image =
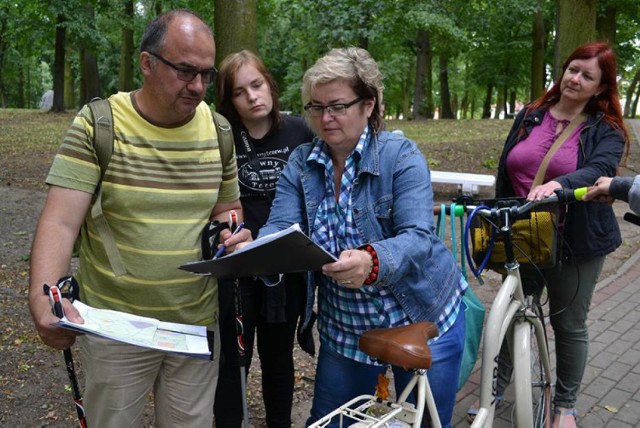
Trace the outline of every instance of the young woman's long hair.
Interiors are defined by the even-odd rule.
[[[604,112],[604,120],[623,133],[626,144],[625,160],[628,155],[630,143],[629,135],[624,123],[617,83],[617,61],[614,53],[610,45],[604,42],[591,42],[580,46],[567,58],[562,67],[562,74],[555,82],[552,88],[542,96],[527,106],[528,111],[532,111],[539,108],[549,108],[558,102],[560,98],[560,83],[567,68],[572,60],[587,60],[596,57],[601,71],[601,83],[603,91],[589,100],[584,110],[588,115],[598,112]]]
[[[272,121],[270,132],[279,128],[282,121],[282,117],[280,111],[278,87],[275,80],[263,62],[257,55],[250,51],[246,50],[228,55],[222,62],[217,79],[217,111],[226,117],[233,123],[242,122],[232,101],[235,82],[235,78],[239,69],[245,65],[252,65],[263,76],[270,89],[273,106],[269,115]]]

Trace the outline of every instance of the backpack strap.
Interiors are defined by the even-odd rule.
[[[91,210],[91,217],[92,217],[115,276],[118,277],[126,274],[126,269],[116,245],[115,239],[102,210],[102,188],[101,184],[113,152],[114,138],[114,132],[113,115],[109,101],[105,99],[94,99],[88,105],[93,117],[94,125],[94,136],[93,143],[101,173],[100,179]]]
[[[94,121],[94,134],[93,145],[96,152],[101,173],[100,183],[102,182],[113,151],[114,133],[114,127],[111,107],[107,99],[94,98],[88,105],[92,114]]]
[[[556,140],[551,146],[542,160],[538,170],[531,185],[531,189],[544,183],[544,180],[548,165],[551,159],[558,150],[577,127],[581,124],[586,121],[587,117],[585,113],[580,113],[570,121],[568,125],[556,139]]]
[[[231,161],[234,154],[234,139],[231,126],[227,118],[219,113],[212,111],[213,121],[217,131],[219,144],[219,149],[223,166]]]

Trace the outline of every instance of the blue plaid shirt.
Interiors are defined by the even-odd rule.
[[[350,289],[342,286],[328,276],[322,276],[322,282],[318,291],[318,306],[321,313],[318,323],[321,339],[338,353],[360,362],[371,363],[371,359],[358,349],[359,338],[362,333],[373,328],[405,325],[409,322],[400,305],[388,289],[379,288],[374,285],[366,285],[359,289]],[[326,250],[338,257],[342,251],[359,247],[363,243],[353,219],[351,193],[363,150],[370,140],[368,126],[361,136],[354,151],[347,158],[339,189],[335,189],[333,164],[325,144],[321,141],[317,142],[309,157],[309,161],[315,161],[324,166],[325,174],[325,197],[318,209],[311,233],[312,239]]]
[[[318,306],[321,316],[317,319],[321,340],[335,351],[353,360],[369,364],[373,363],[370,357],[359,350],[358,343],[362,333],[371,329],[406,325],[411,322],[399,303],[388,288],[371,285],[365,285],[359,289],[352,289],[342,286],[330,277],[323,275],[318,291]],[[359,162],[364,149],[370,142],[370,134],[368,126],[361,136],[354,151],[347,158],[339,189],[335,189],[334,172],[332,161],[324,142],[317,140],[307,160],[323,165],[325,173],[325,197],[318,209],[311,232],[312,239],[326,250],[337,257],[342,251],[359,247],[363,243],[353,219],[351,196],[354,180],[357,175]],[[446,332],[456,319],[460,301],[467,282],[461,281],[458,291],[441,316],[437,323],[440,333]]]

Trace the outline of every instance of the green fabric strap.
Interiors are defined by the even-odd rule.
[[[233,154],[234,142],[231,126],[228,120],[222,115],[214,111],[212,111],[214,125],[215,125],[218,131],[219,144],[219,148],[223,165],[227,164],[232,159],[230,159]]]
[[[587,117],[583,112],[572,119],[569,124],[556,139],[556,140],[549,149],[542,161],[531,185],[531,189],[542,184],[546,173],[547,168],[551,159],[556,152],[577,127],[585,121]]]
[[[451,252],[456,263],[458,262],[458,247],[456,227],[455,221],[457,216],[459,217],[460,227],[460,231],[464,230],[463,210],[460,214],[456,208],[456,204],[452,203],[449,209],[451,233],[451,246],[452,244]],[[446,204],[440,204],[440,212],[438,215],[436,227],[436,233],[439,239],[444,243],[446,238],[446,218],[447,214],[446,209]],[[460,250],[460,265],[462,274],[465,279],[467,278],[466,271],[466,266],[464,254],[464,247],[461,241]],[[461,239],[463,238],[463,234],[461,233]]]
[[[127,272],[119,252],[112,232],[104,216],[101,203],[102,193],[102,188],[101,184],[103,179],[113,151],[114,139],[113,117],[111,108],[108,100],[100,99],[96,99],[88,104],[93,116],[94,122],[94,147],[100,168],[101,174],[91,212],[92,217],[115,276],[119,277],[126,274]]]

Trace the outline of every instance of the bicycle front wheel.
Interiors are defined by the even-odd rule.
[[[514,327],[513,355],[516,417],[518,427],[551,427],[551,422],[551,392],[549,360],[546,337],[543,324],[538,317],[527,317],[517,321]]]

